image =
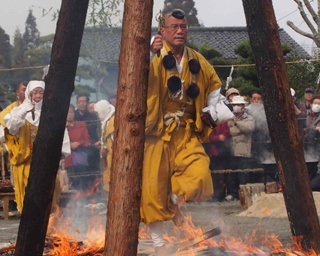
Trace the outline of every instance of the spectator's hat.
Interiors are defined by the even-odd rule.
[[[233,94],[238,95],[240,95],[239,89],[238,91],[236,88],[231,88],[227,90],[225,96],[228,100],[228,97]]]
[[[233,105],[238,104],[244,104],[244,105],[248,103],[249,102],[245,101],[244,97],[239,95],[237,95],[233,97],[232,102],[229,103]]]
[[[305,91],[305,93],[309,93],[314,94],[314,90],[311,88],[306,88]]]

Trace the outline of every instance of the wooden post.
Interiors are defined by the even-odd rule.
[[[46,85],[40,122],[37,135],[35,141],[30,174],[23,207],[17,240],[15,254],[17,256],[26,255],[42,256],[44,248],[48,222],[51,208],[57,173],[61,156],[61,149],[65,128],[67,114],[71,96],[74,89],[74,80],[76,72],[81,43],[89,0],[63,0],[59,14],[56,33],[53,44],[50,67],[49,72],[45,79]]]
[[[304,250],[314,249],[317,254],[320,253],[320,226],[311,189],[306,165],[304,160],[304,156],[302,144],[297,127],[297,123],[294,111],[294,104],[290,93],[290,89],[276,21],[272,4],[272,0],[243,0],[243,4],[246,16],[248,30],[252,48],[255,58],[257,71],[264,102],[268,125],[273,145],[274,152],[283,185],[283,193],[294,242],[301,239],[301,245]]]
[[[120,66],[118,80],[118,86],[115,121],[115,129],[113,151],[113,159],[111,169],[111,177],[107,219],[105,248],[104,255],[111,255],[124,256],[137,254],[138,236],[140,217],[141,177],[143,161],[144,147],[144,135],[146,111],[146,99],[150,53],[150,46],[151,24],[153,1],[127,0],[124,5],[124,15],[122,29],[122,35],[120,57]]]

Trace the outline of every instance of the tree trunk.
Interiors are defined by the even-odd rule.
[[[120,64],[118,80],[118,88],[116,108],[114,141],[113,150],[113,159],[111,169],[111,176],[106,231],[105,250],[103,255],[113,255],[124,256],[137,254],[138,236],[140,217],[139,213],[141,192],[141,176],[143,163],[144,145],[144,135],[146,111],[146,99],[150,53],[150,44],[151,24],[153,1],[127,0],[124,5],[124,13],[120,57]]]
[[[40,123],[34,146],[30,175],[27,188],[19,229],[16,247],[15,255],[42,255],[43,251],[55,185],[56,176],[61,156],[61,149],[65,127],[67,114],[71,96],[74,89],[74,80],[76,72],[80,48],[89,0],[63,0],[60,11],[53,45],[49,72],[45,79],[46,85]]]
[[[287,76],[277,25],[271,0],[243,0],[243,4],[246,16],[248,30],[251,43],[256,62],[257,71],[261,89],[263,96],[268,125],[273,145],[274,152],[283,185],[283,193],[286,207],[288,214],[294,242],[301,240],[301,245],[304,250],[313,249],[316,253],[320,253],[320,226],[310,185],[307,168],[304,160],[304,156],[302,144],[298,131],[296,118],[294,112],[294,104],[290,92],[290,88]]]

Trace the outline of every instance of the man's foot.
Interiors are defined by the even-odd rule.
[[[155,256],[170,256],[170,255],[165,246],[166,245],[163,245],[159,247],[155,247]]]
[[[174,209],[176,213],[173,219],[173,222],[176,227],[180,227],[184,222],[184,217],[181,211],[180,210],[179,206],[178,204],[174,204]]]
[[[11,217],[16,216],[20,213],[17,211],[9,211],[8,216]]]
[[[238,199],[232,195],[231,196],[230,194],[226,196],[225,199],[227,201],[233,201]]]

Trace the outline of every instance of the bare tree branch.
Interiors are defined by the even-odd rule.
[[[310,29],[314,35],[317,34],[317,31],[307,16],[304,10],[302,2],[298,0],[293,0],[297,3],[299,11],[300,11],[300,14],[305,22],[306,22],[307,25]]]
[[[309,28],[311,30],[312,34],[304,31],[298,28],[293,22],[289,20],[287,21],[287,25],[292,29],[299,34],[308,38],[312,39],[317,46],[319,49],[320,47],[320,29],[319,31],[320,26],[320,22],[319,18],[320,14],[320,0],[318,0],[318,14],[315,12],[310,3],[312,1],[308,0],[303,0],[303,2],[302,1],[298,0],[293,0],[297,5],[301,16]],[[317,30],[315,27],[311,22],[307,16],[303,6],[303,4],[304,2],[304,4],[311,15],[317,26]]]
[[[309,1],[310,0],[303,0],[305,5],[309,12],[312,16],[313,19],[316,24],[320,23],[319,22],[319,18],[317,14],[312,7]]]
[[[305,32],[297,27],[296,27],[292,21],[287,21],[287,25],[290,27],[296,32],[302,35],[303,36],[307,37],[313,40],[314,40],[314,35],[310,33]]]

